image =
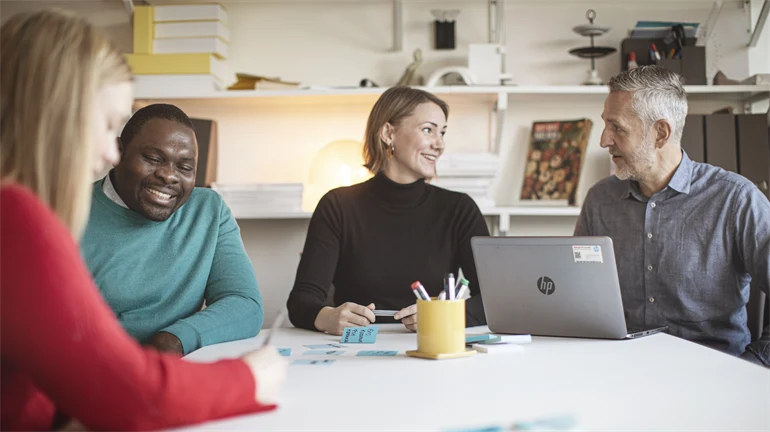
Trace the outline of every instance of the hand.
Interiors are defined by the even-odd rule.
[[[376,306],[372,303],[365,307],[351,302],[347,302],[336,308],[328,307],[323,308],[318,314],[314,324],[317,329],[335,335],[342,335],[345,327],[353,327],[366,326],[376,321],[373,311]]]
[[[241,358],[249,367],[254,377],[256,388],[255,398],[258,403],[265,404],[273,404],[277,403],[279,394],[284,386],[286,379],[288,363],[278,352],[274,347],[267,346],[255,351],[251,352],[245,355]]]
[[[403,323],[408,330],[415,332],[417,329],[417,308],[416,304],[415,304],[401,310],[394,315],[394,319],[399,320]]]
[[[149,345],[154,347],[157,351],[176,354],[180,356],[184,356],[184,350],[181,341],[173,334],[166,332],[157,332],[152,338]]]

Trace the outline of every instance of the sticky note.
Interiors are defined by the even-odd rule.
[[[305,347],[311,349],[327,349],[340,348],[344,348],[344,346],[336,344],[318,344],[316,345],[302,345]]]
[[[291,354],[291,348],[278,348],[278,351],[281,356],[290,356]]]
[[[447,432],[503,432],[509,430],[509,429],[502,426],[489,426],[485,427],[470,428],[462,429],[452,429]]]
[[[340,343],[375,343],[378,331],[378,326],[367,326],[365,327],[359,327],[345,328]]]
[[[362,350],[357,353],[357,356],[396,356],[398,353],[398,351],[388,351],[366,350]]]
[[[303,353],[303,355],[333,355],[338,356],[343,354],[346,352],[343,350],[311,350]]]
[[[299,359],[292,362],[292,364],[297,365],[329,365],[335,362],[336,360],[325,359],[311,360],[303,359]]]
[[[500,337],[496,335],[484,334],[480,335],[466,335],[465,342],[466,344],[470,344],[475,343],[487,341],[488,342],[500,342]]]

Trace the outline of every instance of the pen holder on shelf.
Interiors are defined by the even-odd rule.
[[[433,299],[434,301],[417,300],[417,350],[407,351],[406,354],[415,357],[430,359],[445,359],[469,356],[475,354],[475,350],[466,350],[465,343],[465,300],[445,300],[441,301]]]
[[[621,41],[621,71],[628,70],[627,62],[629,53],[634,52],[638,66],[657,64],[676,73],[680,74],[688,85],[704,85],[708,84],[706,76],[706,56],[705,47],[695,46],[696,38],[686,38],[682,48],[675,58],[669,58],[671,51],[670,45],[661,38],[641,39],[628,38]],[[650,53],[651,44],[655,44],[662,58],[657,63]]]

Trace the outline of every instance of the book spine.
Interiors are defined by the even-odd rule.
[[[134,10],[133,35],[133,52],[136,54],[153,54],[154,25],[154,7],[150,6],[136,6]]]

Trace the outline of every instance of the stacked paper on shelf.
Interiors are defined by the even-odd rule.
[[[444,154],[437,160],[437,171],[438,175],[433,184],[439,187],[467,194],[476,201],[477,205],[482,208],[494,207],[495,203],[491,196],[491,187],[499,167],[499,156],[495,154],[482,152]]]
[[[246,217],[274,213],[302,212],[303,183],[257,183],[255,184],[212,184],[212,188],[219,193],[232,212],[238,217]]]

